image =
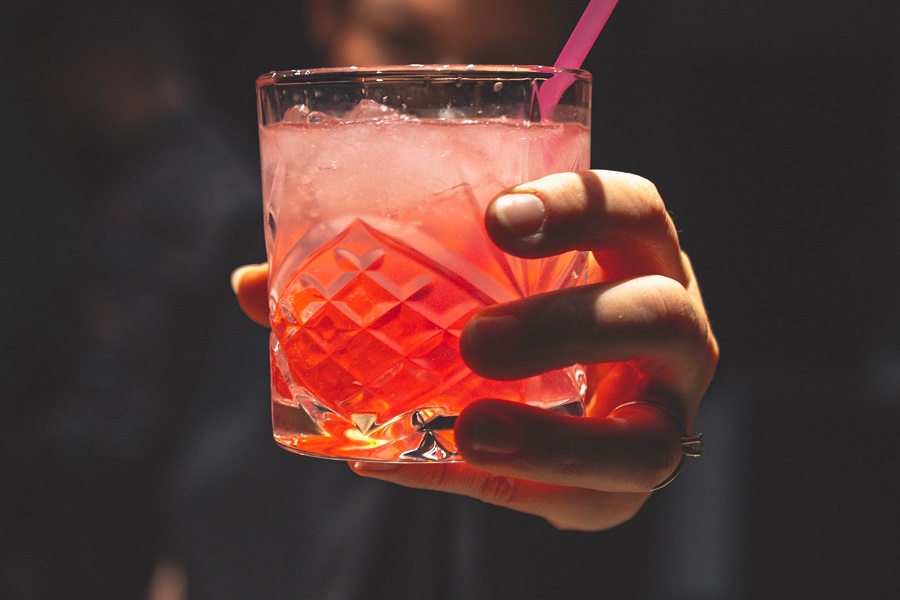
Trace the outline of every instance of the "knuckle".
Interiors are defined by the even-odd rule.
[[[653,298],[649,301],[661,336],[671,341],[696,347],[707,346],[710,335],[709,324],[705,312],[696,301],[680,283],[668,277],[656,275],[648,277],[653,290]]]
[[[671,445],[664,448],[660,448],[649,457],[651,459],[642,471],[645,475],[639,483],[640,487],[647,489],[651,489],[658,485],[663,481],[672,476],[674,472],[678,469],[682,457],[679,450]]]
[[[633,519],[640,511],[642,503],[632,502],[620,508],[611,515],[598,515],[592,524],[594,530],[603,529],[607,529],[621,525]]]
[[[436,490],[440,490],[452,488],[455,484],[454,480],[450,472],[449,465],[434,465],[434,468],[416,469],[416,475],[417,485],[425,489]]]
[[[657,418],[662,420],[658,425],[666,429],[662,432],[648,432],[641,440],[640,451],[632,452],[632,461],[629,474],[623,474],[623,483],[626,490],[650,490],[672,475],[679,467],[682,457],[679,439],[681,433],[678,426],[667,417],[657,414]],[[682,417],[679,410],[673,408],[671,411],[680,422]]]
[[[660,193],[656,185],[652,182],[640,176],[633,176],[631,183],[633,195],[652,210],[665,213],[664,204]]]
[[[587,477],[592,477],[598,467],[592,459],[594,452],[584,450],[573,436],[563,434],[555,436],[556,440],[555,446],[548,461],[553,466],[553,470],[567,480],[581,480]]]
[[[543,340],[558,340],[564,344],[571,344],[575,340],[591,337],[598,329],[598,325],[594,307],[591,302],[586,302],[581,294],[557,294],[545,303],[539,306],[532,320],[536,336]]]
[[[623,504],[614,514],[614,526],[617,526],[629,521],[635,517],[640,511],[647,497],[646,496],[631,494],[631,501]]]
[[[511,504],[517,498],[517,485],[515,479],[498,475],[487,474],[481,482],[476,495],[482,500],[491,504],[503,506]]]
[[[629,521],[638,514],[648,494],[620,493],[615,493],[616,498],[610,502],[608,495],[603,499],[598,499],[587,506],[557,514],[546,516],[545,520],[556,529],[568,531],[597,532],[614,528]]]
[[[636,206],[636,210],[641,226],[653,233],[656,237],[665,238],[676,236],[674,225],[660,193],[655,184],[645,178],[632,174],[627,181],[628,191]]]

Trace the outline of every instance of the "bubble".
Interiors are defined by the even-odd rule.
[[[316,124],[326,123],[332,120],[326,113],[310,109],[306,104],[300,104],[292,107],[285,111],[283,118],[284,122]]]

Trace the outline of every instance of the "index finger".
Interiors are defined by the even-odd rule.
[[[485,224],[490,237],[501,249],[511,254],[528,258],[548,256],[571,250],[592,251],[600,266],[602,280],[613,280],[653,274],[664,275],[687,286],[690,278],[684,266],[676,229],[656,187],[646,179],[626,173],[599,171],[554,174],[513,188],[491,201],[486,211]]]

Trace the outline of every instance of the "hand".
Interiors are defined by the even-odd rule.
[[[715,369],[719,353],[690,263],[681,250],[676,230],[654,185],[640,178],[622,173],[595,171],[552,175],[507,191],[488,206],[485,224],[493,240],[504,252],[526,257],[547,256],[574,249],[591,251],[593,257],[590,284],[491,307],[472,319],[462,333],[461,349],[468,366],[483,376],[501,379],[522,378],[578,362],[587,366],[590,398],[586,418],[565,416],[522,404],[488,399],[471,403],[460,415],[455,426],[456,442],[465,463],[433,464],[354,463],[356,473],[412,487],[458,493],[538,516],[563,529],[602,530],[634,517],[652,491],[677,468],[682,458],[679,438],[691,432],[698,407]],[[240,304],[253,319],[265,323],[265,265],[238,270],[233,280]]]

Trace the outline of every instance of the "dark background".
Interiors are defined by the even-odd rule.
[[[873,2],[724,2],[621,2],[599,46],[595,165],[637,172],[657,182],[680,230],[684,247],[693,259],[723,354],[718,375],[701,417],[721,395],[740,398],[739,418],[746,418],[742,448],[747,464],[746,584],[753,598],[784,597],[881,594],[899,581],[893,565],[900,556],[900,522],[897,511],[897,428],[900,424],[898,298],[899,249],[897,231],[900,182],[900,78],[896,5]],[[710,453],[718,440],[709,432]]]
[[[900,416],[900,297],[898,292],[900,200],[900,17],[895,3],[794,0],[651,2],[647,0],[622,0],[586,65],[595,74],[594,167],[637,172],[658,184],[695,266],[722,350],[719,373],[701,413],[719,416],[730,426],[706,431],[709,462],[718,450],[734,459],[725,465],[733,494],[720,501],[733,507],[740,525],[734,532],[733,580],[751,598],[867,596],[900,586],[900,529],[896,489]],[[296,2],[276,1],[224,9],[218,2],[164,2],[212,101],[232,118],[241,140],[252,147],[256,135],[253,79],[265,71],[316,65],[303,33],[302,11]],[[25,230],[32,225],[17,207],[37,199],[19,195],[3,198],[4,212]],[[687,465],[679,491],[690,500],[692,482],[702,491],[703,462]],[[24,273],[32,253],[6,239],[3,253]],[[686,527],[675,546],[704,544]],[[7,76],[3,94],[28,94]],[[20,289],[4,285],[4,311]],[[699,506],[715,505],[717,497],[696,498]],[[16,152],[14,138],[4,140],[5,152]],[[28,68],[28,56],[18,56],[16,68]],[[4,407],[8,409],[22,398],[4,398]]]

